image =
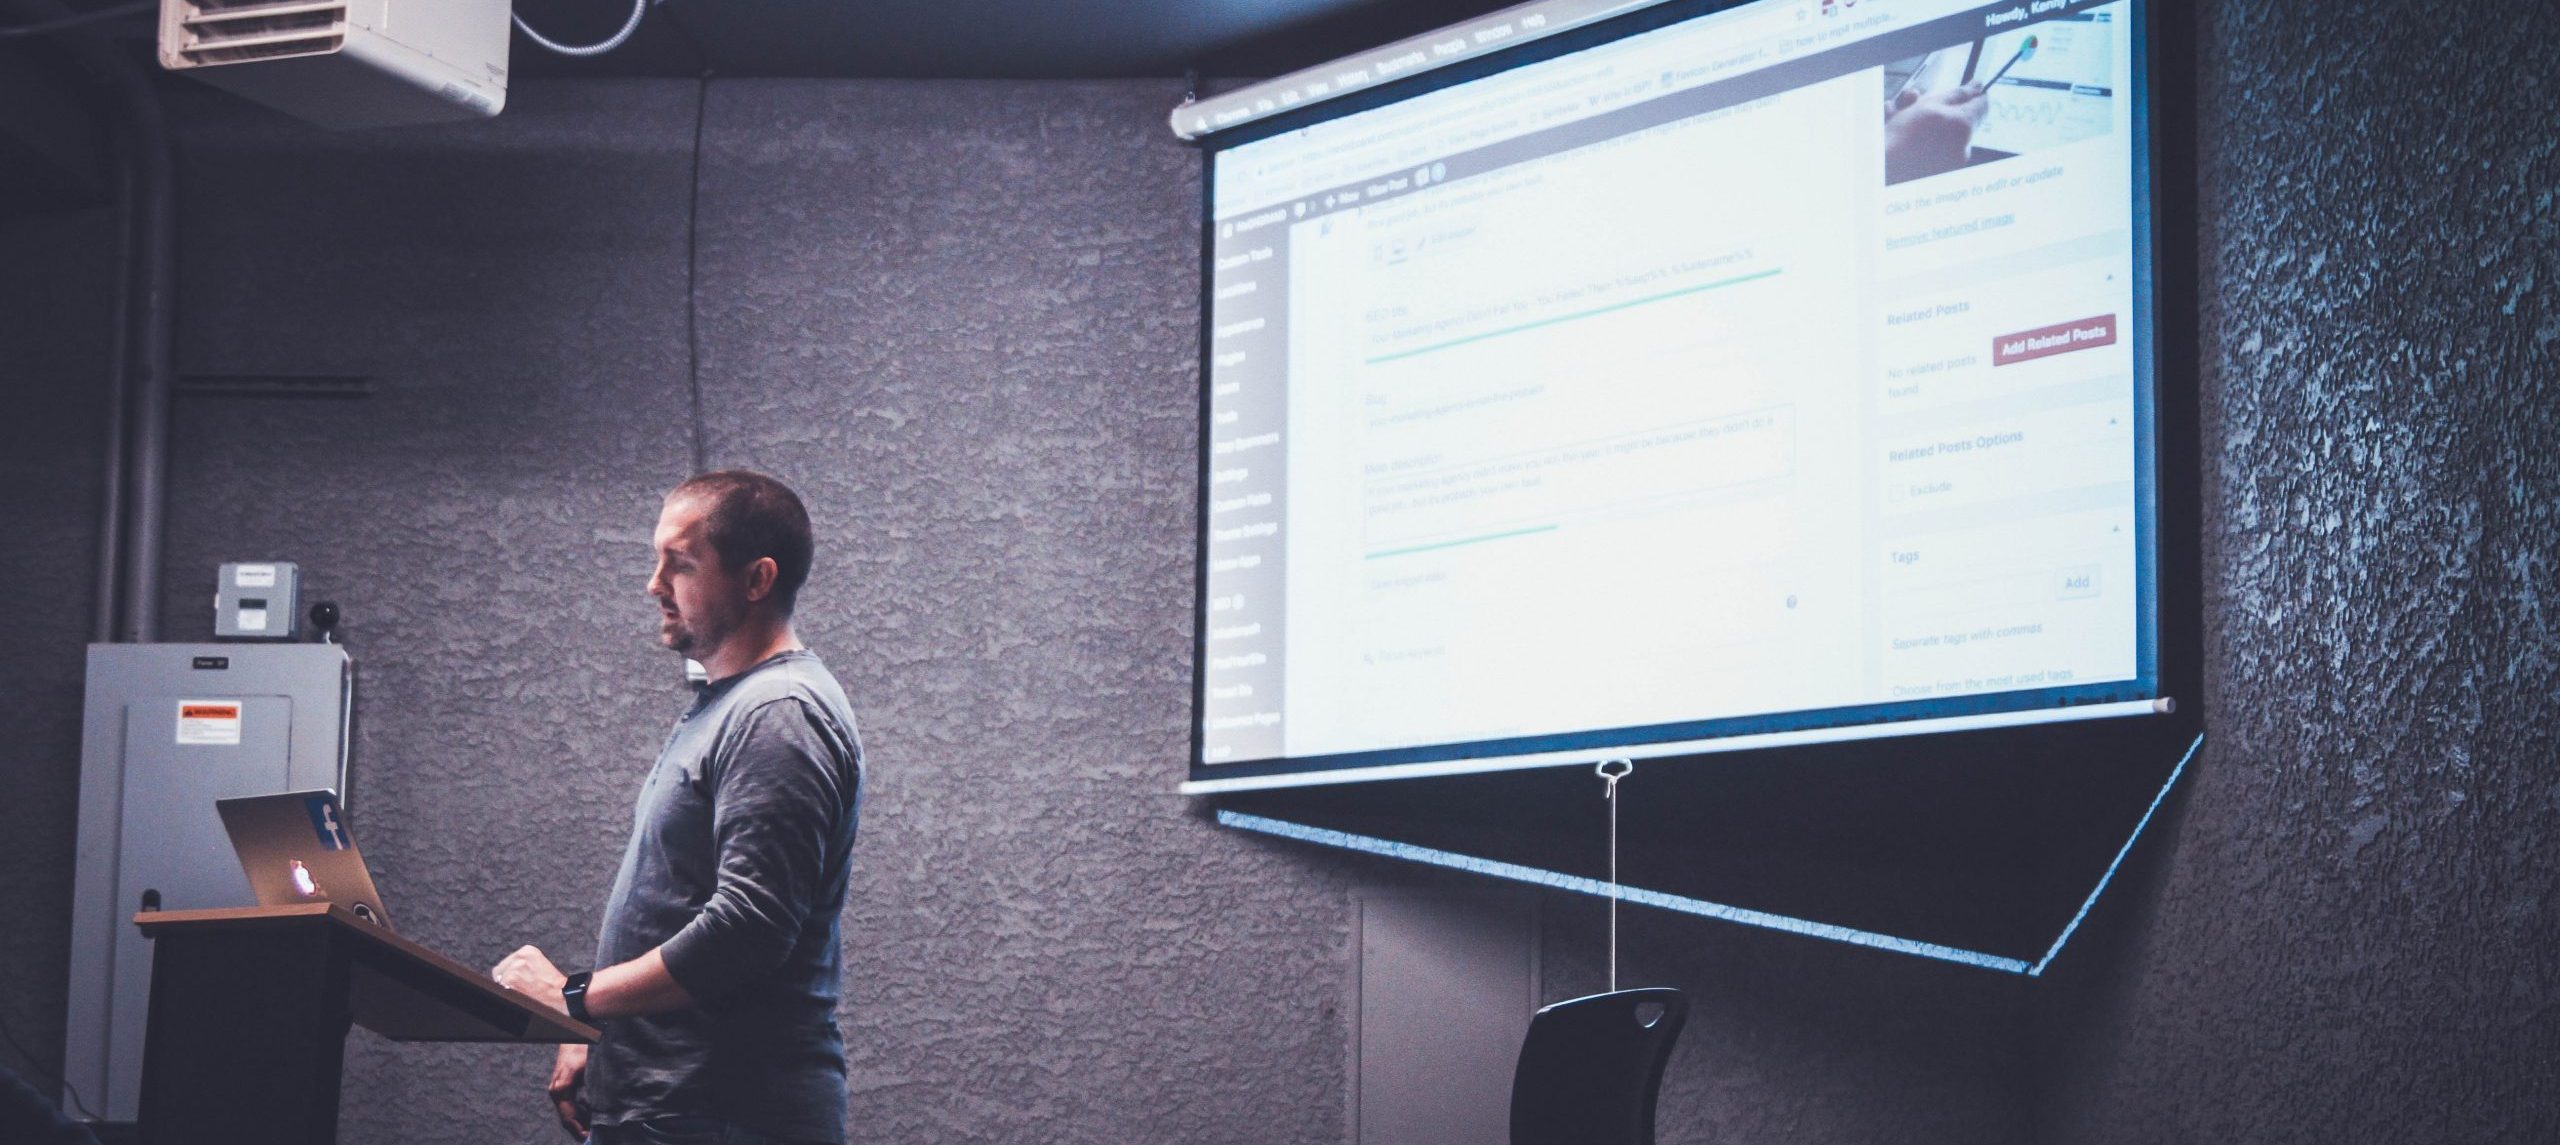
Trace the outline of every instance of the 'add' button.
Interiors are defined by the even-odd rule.
[[[1994,367],[2114,344],[2117,339],[2115,315],[2103,315],[2001,336],[1994,339],[1993,361]]]

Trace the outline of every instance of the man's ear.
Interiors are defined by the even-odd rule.
[[[765,557],[752,561],[745,571],[747,598],[753,602],[761,602],[770,599],[778,579],[778,564],[773,558]]]

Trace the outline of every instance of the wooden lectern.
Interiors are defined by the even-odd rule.
[[[333,904],[314,903],[287,906],[140,913],[133,920],[155,944],[139,1114],[142,1138],[149,1145],[229,1145],[236,1142],[327,1145],[336,1135],[344,1039],[352,1022],[396,1041],[591,1043],[597,1030]]]

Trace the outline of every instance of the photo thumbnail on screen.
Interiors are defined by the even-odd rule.
[[[1882,74],[1886,183],[1896,184],[2075,142],[2112,131],[2112,102],[2123,87],[2116,73],[2112,40],[2123,4],[2112,4],[2037,24],[1951,45],[1888,65]]]

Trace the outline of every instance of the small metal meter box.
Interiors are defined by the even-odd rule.
[[[290,639],[298,628],[298,566],[292,562],[236,562],[222,564],[217,592],[215,633],[216,637]]]

